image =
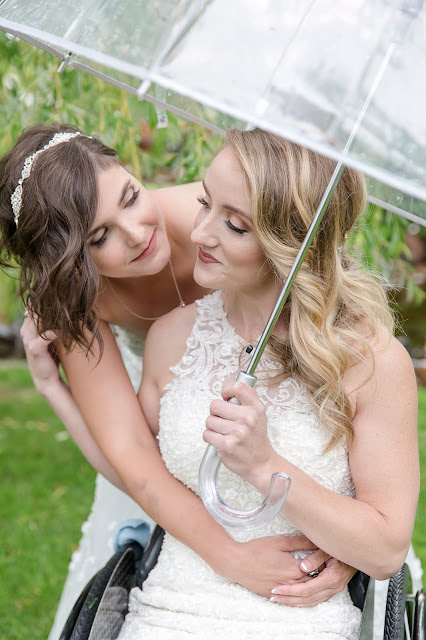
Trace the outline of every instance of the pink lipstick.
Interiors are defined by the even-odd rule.
[[[154,250],[156,246],[156,232],[154,231],[148,244],[145,250],[137,257],[131,262],[141,260],[149,256]]]
[[[203,252],[201,248],[199,248],[198,253],[198,257],[202,262],[207,264],[214,263],[218,263],[219,261],[209,254]]]

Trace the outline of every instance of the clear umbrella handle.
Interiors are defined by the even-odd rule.
[[[281,510],[287,496],[291,483],[291,479],[287,474],[280,472],[273,473],[268,491],[260,505],[248,511],[235,510],[227,504],[220,494],[218,483],[218,475],[221,462],[216,450],[212,445],[208,445],[199,469],[199,487],[200,495],[206,508],[216,521],[228,528],[239,530],[252,530],[266,524],[276,517]],[[236,378],[254,388],[256,377],[245,372],[240,372]],[[229,401],[238,404],[238,400],[232,397]]]

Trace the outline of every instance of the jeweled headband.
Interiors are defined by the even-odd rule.
[[[29,177],[31,172],[32,166],[36,157],[45,150],[63,142],[67,141],[81,134],[78,132],[71,133],[63,132],[61,133],[56,133],[50,141],[41,149],[26,158],[24,164],[20,179],[18,180],[18,184],[10,198],[16,228],[18,225],[18,221],[22,205],[22,182]]]

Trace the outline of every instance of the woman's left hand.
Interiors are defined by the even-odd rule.
[[[267,420],[264,407],[253,388],[243,383],[234,381],[225,383],[222,392],[223,400],[214,400],[210,406],[210,414],[206,422],[206,430],[203,436],[205,442],[215,447],[221,459],[222,463],[232,471],[246,480],[251,481],[251,476],[254,472],[259,473],[263,466],[267,466],[269,461],[275,453],[269,440],[267,430]],[[233,397],[237,398],[239,405],[226,401]]]
[[[43,396],[48,402],[57,394],[59,386],[66,387],[65,383],[62,379],[59,372],[59,360],[53,346],[53,342],[57,337],[53,331],[49,330],[40,335],[37,326],[37,318],[34,313],[30,315],[26,311],[24,321],[20,330],[20,334],[24,345],[28,367],[30,371],[35,386],[39,394]]]

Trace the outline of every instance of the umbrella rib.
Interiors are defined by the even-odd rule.
[[[57,50],[35,38],[19,30],[11,28],[3,27],[0,23],[0,28],[6,32],[14,36],[27,42],[32,45],[45,51],[51,55],[60,59],[63,60],[65,56]]]
[[[198,2],[191,6],[185,17],[182,21],[180,26],[176,33],[169,38],[154,62],[151,66],[150,70],[152,73],[156,73],[167,56],[173,49],[177,43],[205,7],[207,3],[206,0],[199,0]],[[143,80],[137,92],[138,99],[145,97],[153,81],[152,77]]]
[[[271,74],[269,81],[264,85],[264,90],[260,93],[264,96],[272,85],[273,80],[283,60],[291,46],[295,40],[300,31],[316,0],[311,0],[310,5],[306,9],[302,18],[301,18],[297,27],[289,41],[286,44],[275,66],[274,70]],[[258,105],[258,109],[259,113],[265,110],[267,105],[266,100],[261,99]]]
[[[415,215],[403,209],[368,194],[367,198],[370,203],[381,208],[389,211],[412,222],[420,225],[426,227],[426,220],[422,219]]]
[[[91,21],[104,6],[106,0],[94,0],[91,5],[86,11],[86,18],[83,27],[80,31],[77,38],[72,40],[77,43],[75,44],[79,44],[87,31],[89,27]],[[64,39],[69,39],[75,27],[81,23],[80,16],[74,19],[64,35]]]
[[[180,108],[159,99],[147,93],[143,99],[157,106],[172,112],[183,119],[188,120],[196,124],[207,128],[213,132],[225,137],[226,133],[225,130],[215,125],[187,112]],[[79,69],[92,75],[132,94],[137,96],[139,90],[123,82],[94,69],[76,60],[70,60],[67,66]]]

